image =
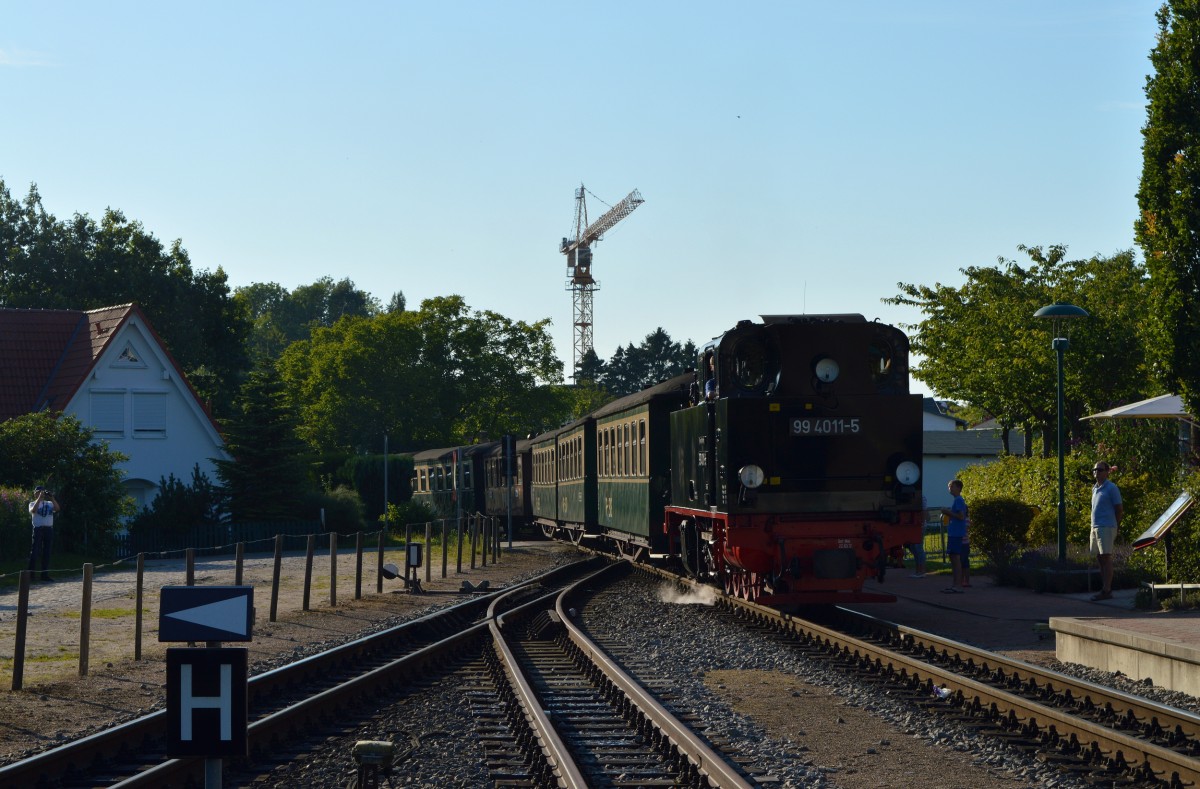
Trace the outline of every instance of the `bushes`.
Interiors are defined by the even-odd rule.
[[[128,524],[130,534],[157,534],[167,536],[184,535],[197,526],[219,523],[224,513],[225,497],[200,470],[197,463],[193,469],[191,485],[186,485],[172,474],[165,479],[160,478],[159,489],[151,504],[139,512]]]
[[[388,528],[397,533],[409,524],[420,524],[437,520],[437,516],[430,507],[423,502],[410,500],[400,504],[389,504],[386,518],[382,517],[379,519],[386,522]]]
[[[329,491],[309,494],[305,497],[303,509],[305,517],[315,520],[321,517],[321,511],[324,510],[324,527],[327,531],[343,533],[356,532],[363,529],[364,517],[364,508],[362,500],[357,492],[345,486],[339,486]]]
[[[972,548],[983,554],[991,565],[997,569],[1005,567],[1011,563],[1013,558],[1025,545],[1026,536],[1035,511],[1031,506],[1011,497],[1001,498],[985,498],[970,504],[970,541]]]

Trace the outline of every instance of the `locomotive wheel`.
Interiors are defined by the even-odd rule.
[[[763,595],[765,580],[762,576],[746,571],[734,571],[726,570],[724,584],[726,594],[753,602]]]

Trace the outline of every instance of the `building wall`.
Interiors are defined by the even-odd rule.
[[[951,500],[947,487],[949,482],[958,477],[961,470],[969,465],[980,465],[994,462],[997,458],[993,456],[935,455],[925,455],[923,463],[923,492],[930,508],[950,506]],[[963,495],[969,506],[971,501],[970,490],[965,490]]]
[[[121,467],[126,473],[126,488],[140,506],[148,505],[156,495],[159,481],[171,474],[185,483],[190,483],[195,464],[212,480],[216,479],[213,458],[227,458],[220,437],[174,366],[145,326],[135,316],[125,323],[95,366],[92,374],[83,384],[64,410],[95,430],[94,440],[107,442],[111,448],[130,457]]]

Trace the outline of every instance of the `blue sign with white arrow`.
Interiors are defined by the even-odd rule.
[[[158,642],[251,641],[254,616],[253,586],[163,586],[161,590]]]

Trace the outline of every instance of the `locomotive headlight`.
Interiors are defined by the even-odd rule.
[[[749,464],[741,468],[738,473],[741,484],[745,487],[750,489],[754,489],[758,487],[763,483],[765,476],[763,470],[758,465]]]
[[[840,368],[837,362],[833,359],[828,357],[824,357],[817,362],[814,367],[814,372],[819,381],[826,383],[830,383],[837,379],[840,372]]]
[[[896,478],[902,484],[908,486],[915,485],[920,478],[921,474],[919,466],[915,462],[909,461],[904,461],[899,464],[896,469]]]

